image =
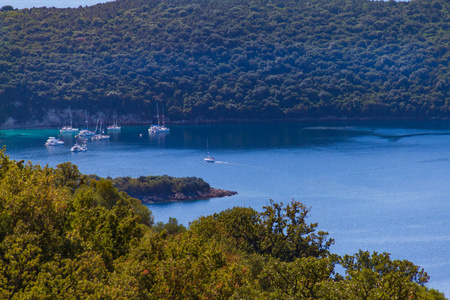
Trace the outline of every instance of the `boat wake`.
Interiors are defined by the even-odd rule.
[[[399,139],[411,137],[422,136],[431,136],[450,135],[450,132],[440,131],[425,131],[407,130],[403,130],[402,133],[397,130],[394,132],[388,129],[385,130],[381,129],[374,129],[362,127],[348,126],[318,126],[314,127],[307,127],[303,129],[310,130],[334,130],[339,131],[360,132],[358,133],[368,134],[393,141],[398,141]]]
[[[216,164],[222,164],[235,165],[239,165],[237,164],[223,161],[215,161]]]
[[[248,168],[260,169],[264,169],[264,168],[259,166],[255,166],[243,164],[229,162],[221,161],[217,161],[216,159],[215,164],[223,164],[233,166],[243,167]]]
[[[393,141],[398,141],[399,139],[411,137],[422,136],[439,136],[450,135],[450,133],[446,132],[422,132],[405,134],[393,135],[378,133],[374,131],[373,134],[373,135],[378,137],[387,139]]]
[[[367,128],[352,126],[316,126],[312,127],[306,127],[303,129],[308,130],[327,130],[344,131],[357,132],[368,133],[372,132],[372,130]]]

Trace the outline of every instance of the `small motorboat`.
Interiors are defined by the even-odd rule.
[[[93,141],[106,140],[110,139],[110,135],[98,134],[95,135],[91,138]]]
[[[45,144],[45,146],[53,146],[64,145],[64,142],[61,140],[54,137],[49,137]]]
[[[151,125],[149,129],[148,128],[149,133],[153,134],[158,133],[169,133],[170,131],[171,130],[167,127],[163,125]]]
[[[87,147],[86,144],[81,145],[77,144],[75,144],[71,149],[72,152],[83,152],[87,151]]]
[[[79,136],[82,137],[91,137],[95,135],[95,133],[96,132],[90,131],[86,129],[87,130],[84,130],[80,131]]]
[[[107,129],[108,132],[113,132],[120,131],[121,129],[121,127],[117,125],[110,125],[112,126],[108,126]]]
[[[75,134],[79,132],[79,129],[78,128],[74,128],[71,126],[65,126],[60,129],[60,133],[75,133]]]

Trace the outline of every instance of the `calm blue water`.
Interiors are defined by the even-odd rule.
[[[331,250],[339,254],[355,254],[359,249],[391,253],[394,259],[407,259],[424,268],[432,278],[428,286],[450,294],[450,123],[435,123],[418,123],[294,124],[171,126],[171,134],[154,138],[147,135],[147,127],[126,127],[109,141],[89,142],[87,153],[72,153],[68,151],[74,142],[72,136],[63,136],[66,146],[48,148],[43,145],[49,135],[58,135],[57,129],[9,130],[0,131],[0,145],[5,144],[10,158],[53,166],[68,160],[75,163],[83,173],[114,177],[147,175],[196,176],[204,179],[214,187],[238,191],[238,196],[198,201],[149,205],[157,221],[167,221],[171,215],[186,225],[201,215],[207,215],[235,206],[248,206],[259,210],[272,199],[286,203],[293,199],[301,201],[312,208],[309,221],[319,223],[319,230],[327,231],[337,241]],[[203,163],[208,138],[210,153],[217,159],[215,164]]]

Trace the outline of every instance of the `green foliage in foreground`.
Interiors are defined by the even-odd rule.
[[[0,155],[0,299],[7,299],[409,299],[445,299],[442,294],[423,286],[429,278],[423,269],[406,260],[391,260],[388,253],[371,253],[363,251],[341,257],[329,253],[333,241],[326,232],[316,231],[317,224],[306,224],[309,209],[294,200],[287,205],[272,202],[260,212],[247,208],[237,207],[196,220],[187,230],[174,219],[154,225],[152,216],[146,207],[123,192],[118,192],[111,182],[103,179],[93,180],[79,173],[77,167],[69,163],[60,164],[55,168],[35,166],[11,160],[2,149]],[[346,270],[343,276],[333,273],[338,263]]]
[[[9,6],[0,10],[0,125],[10,117],[22,123],[32,120],[42,121],[48,110],[74,109],[75,122],[84,122],[84,108],[92,114],[107,113],[111,118],[115,110],[130,121],[149,120],[154,116],[157,102],[170,120],[235,119],[293,119],[335,117],[362,118],[432,118],[450,116],[450,35],[449,24],[450,8],[448,0],[376,1],[366,0],[300,0],[296,1],[274,0],[269,1],[233,0],[118,0],[94,6],[71,9],[42,8],[14,10]]]

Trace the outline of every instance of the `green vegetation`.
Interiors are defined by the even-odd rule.
[[[135,122],[153,118],[157,102],[170,120],[243,119],[362,118],[437,118],[450,116],[449,86],[450,8],[448,0],[375,1],[363,0],[238,1],[167,0],[119,0],[95,6],[72,9],[47,8],[16,10],[7,5],[0,12],[0,124],[12,116],[17,122],[41,121],[50,110],[62,111],[70,105],[75,112],[87,109],[92,115],[102,112],[111,117],[113,110]],[[84,117],[74,115],[82,121]]]
[[[113,178],[106,178],[114,183],[113,184],[118,190],[126,192],[130,196],[141,199],[145,197],[154,196],[167,198],[173,196],[178,193],[187,194],[194,194],[198,192],[206,192],[210,190],[210,185],[200,178],[190,177],[176,178],[165,175],[163,176],[142,176],[138,178],[123,177]]]
[[[391,260],[388,253],[379,254],[360,251],[356,254],[340,257],[331,253],[329,248],[334,242],[326,232],[317,231],[317,224],[308,224],[306,220],[309,209],[295,200],[285,206],[271,201],[261,212],[248,208],[237,207],[209,216],[202,217],[192,223],[188,229],[171,218],[167,224],[160,222],[155,225],[148,209],[135,199],[114,188],[111,181],[103,179],[95,180],[80,173],[75,165],[64,163],[54,168],[35,166],[11,160],[2,149],[0,156],[0,298],[5,299],[444,299],[443,295],[435,290],[428,289],[423,285],[430,279],[423,269],[406,260]],[[334,274],[336,264],[342,265],[345,275]]]

